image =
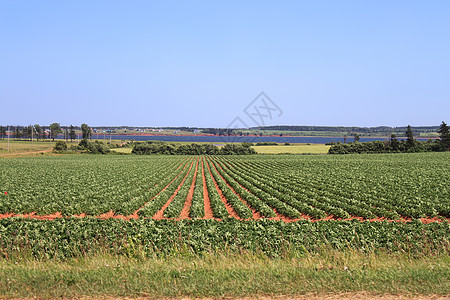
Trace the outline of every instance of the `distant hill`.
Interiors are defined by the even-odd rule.
[[[406,126],[402,127],[391,127],[387,126],[369,127],[356,127],[334,126],[305,126],[278,125],[274,126],[267,126],[253,127],[249,130],[272,131],[290,131],[313,132],[326,132],[355,133],[371,134],[382,135],[389,135],[392,133],[396,134],[400,133],[403,134],[406,130]],[[435,133],[439,130],[439,126],[420,126],[416,127],[412,127],[413,132],[417,134],[423,133],[421,134]]]

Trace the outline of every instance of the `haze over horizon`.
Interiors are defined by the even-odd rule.
[[[443,121],[450,122],[450,17],[450,1],[443,1],[294,1],[192,1],[188,2],[176,1],[81,1],[73,2],[41,1],[37,2],[5,0],[0,2],[0,100],[2,113],[0,125],[48,124],[56,122],[66,125],[86,123],[92,126],[197,127],[228,127],[237,117],[250,128],[262,124],[245,109],[263,90],[280,110],[264,120],[265,125],[350,126],[366,127],[387,126],[437,126]],[[261,114],[270,115],[271,111],[262,109]]]

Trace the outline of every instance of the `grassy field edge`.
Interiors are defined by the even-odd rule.
[[[4,297],[81,297],[89,296],[136,297],[140,296],[155,297],[215,297],[282,296],[321,295],[341,293],[367,293],[371,295],[398,295],[407,296],[430,295],[448,296],[450,292],[448,277],[450,273],[450,259],[448,255],[427,256],[413,258],[406,254],[390,254],[382,251],[365,253],[349,249],[345,251],[326,248],[319,252],[303,254],[297,257],[274,259],[259,253],[243,253],[239,254],[219,253],[208,254],[201,257],[179,253],[181,255],[158,258],[130,258],[123,256],[102,255],[58,261],[42,261],[33,259],[15,260],[6,259],[0,260],[0,295]]]

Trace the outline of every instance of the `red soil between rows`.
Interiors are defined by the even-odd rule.
[[[371,222],[379,222],[384,221],[405,223],[411,221],[411,219],[405,219],[393,220],[385,218],[365,219],[361,217],[353,217],[345,219],[337,218],[331,215],[330,215],[323,219],[299,218],[295,219],[291,219],[281,216],[281,218],[277,212],[278,217],[272,218],[265,218],[270,220],[281,221],[288,223],[295,222],[306,219],[312,222],[339,221],[358,220],[362,222],[366,221]],[[36,215],[36,211],[31,213],[21,214],[10,213],[0,214],[0,219],[12,218],[14,217],[27,219],[48,220],[54,220],[60,218],[70,218],[67,216],[63,216],[60,212],[56,212],[52,214],[46,215]],[[135,219],[139,219],[139,217],[134,217],[134,214],[127,216],[120,215],[116,215],[111,211],[95,217],[101,219],[111,219],[109,218],[118,219],[128,220]],[[436,222],[450,222],[450,218],[434,217],[432,218],[420,218],[420,221],[425,224]],[[84,213],[70,216],[80,218],[88,217],[88,215]],[[220,220],[212,216],[207,218],[201,218],[204,219],[211,219]],[[173,220],[179,220],[178,218]],[[247,219],[242,221],[248,221]]]
[[[181,220],[185,219],[189,219],[189,212],[192,205],[192,201],[195,187],[197,176],[198,169],[199,165],[199,158],[197,158],[196,167],[193,179],[185,202],[179,218]]]
[[[213,175],[212,174],[208,160],[206,163],[207,165],[209,174],[220,197],[221,201],[224,203],[225,207],[228,212],[229,215],[234,218],[240,220],[242,220],[232,207],[228,202],[226,198],[223,194],[216,181]]]
[[[204,160],[202,157],[202,175],[203,185],[204,205],[204,218],[202,219],[212,219],[213,217],[213,213],[211,208],[211,204],[208,191],[206,185],[206,180],[204,164]]]

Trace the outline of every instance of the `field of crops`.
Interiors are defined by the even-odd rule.
[[[0,214],[4,217],[29,214],[51,218],[63,216],[92,216],[106,218],[114,216],[129,219],[143,218],[164,219],[229,219],[247,220],[266,218],[276,220],[293,221],[303,219],[370,219],[408,220],[415,218],[450,218],[450,153],[424,153],[418,154],[354,155],[340,156],[294,156],[290,155],[214,156],[209,157],[189,156],[110,156],[76,155],[14,158],[0,160]]]

